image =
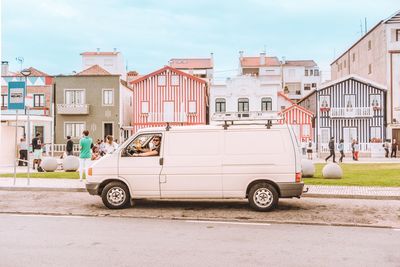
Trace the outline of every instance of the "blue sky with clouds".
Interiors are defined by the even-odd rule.
[[[399,0],[338,0],[334,1],[308,0],[260,0],[226,1],[204,0],[200,1],[180,0],[159,1],[151,0],[78,0],[2,0],[1,13],[1,59],[9,61],[11,70],[19,70],[19,64],[15,61],[16,57],[24,57],[24,67],[33,66],[50,74],[70,73],[81,69],[80,53],[86,51],[94,51],[99,48],[103,51],[110,51],[114,48],[122,52],[130,70],[136,70],[142,74],[150,72],[164,66],[170,58],[189,57],[208,57],[210,52],[214,52],[216,76],[231,75],[238,66],[238,51],[243,50],[246,55],[258,55],[265,48],[268,55],[289,59],[314,59],[323,71],[329,73],[329,63],[360,37],[360,21],[367,17],[368,29],[400,9]]]

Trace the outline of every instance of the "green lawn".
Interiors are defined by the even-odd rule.
[[[54,178],[59,179],[57,178],[70,179],[79,179],[79,173],[77,172],[42,172],[40,173],[31,173],[30,176],[32,178]],[[25,173],[17,173],[17,178],[27,178],[27,174]],[[11,174],[0,174],[0,177],[13,177],[13,176],[12,172]]]
[[[305,184],[314,185],[337,185],[368,186],[377,186],[400,187],[400,164],[341,164],[344,175],[342,179],[324,179],[322,176],[322,169],[326,164],[315,164],[316,169],[315,178],[303,178]],[[44,172],[42,173],[31,173],[31,178],[54,178],[77,179],[79,178],[79,172]],[[26,173],[18,173],[17,178],[27,177]],[[0,177],[13,177],[13,174],[1,174]]]
[[[343,179],[324,179],[322,175],[322,170],[325,164],[315,164],[316,170],[314,178],[303,178],[305,184],[312,185],[332,185],[355,186],[379,186],[396,187],[400,187],[400,164],[374,164],[341,164],[343,172]]]

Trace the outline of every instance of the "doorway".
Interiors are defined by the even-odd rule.
[[[103,136],[104,138],[109,135],[113,136],[113,123],[104,123],[103,127],[104,131],[103,130],[104,136]]]
[[[400,140],[400,129],[393,129],[392,132],[392,138],[391,142],[393,142],[393,139],[397,139],[396,140],[398,144]]]
[[[44,143],[44,126],[34,126],[34,132],[32,138],[36,137],[36,134],[39,133],[40,133],[40,140],[43,145]]]

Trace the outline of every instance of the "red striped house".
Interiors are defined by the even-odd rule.
[[[280,123],[286,123],[292,126],[297,136],[299,141],[303,141],[303,140],[307,141],[309,140],[314,141],[313,130],[313,122],[314,114],[310,111],[296,104],[293,104],[278,113],[285,119]]]
[[[171,125],[187,125],[206,124],[207,120],[208,91],[206,81],[176,69],[169,66],[166,66],[161,69],[130,82],[133,89],[133,132],[136,132],[139,128],[165,126],[167,122]]]

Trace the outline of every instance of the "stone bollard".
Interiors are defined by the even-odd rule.
[[[315,171],[315,167],[312,161],[307,159],[303,159],[301,162],[302,173],[302,177],[314,177]]]
[[[78,170],[79,168],[79,158],[75,156],[68,156],[63,159],[63,167],[64,171],[69,172],[74,172]]]
[[[326,179],[341,179],[343,175],[343,173],[342,169],[339,164],[333,163],[328,163],[327,166],[326,164],[322,170],[323,177]]]
[[[58,165],[57,160],[55,158],[51,157],[44,157],[40,165],[46,172],[53,172],[57,169]]]

